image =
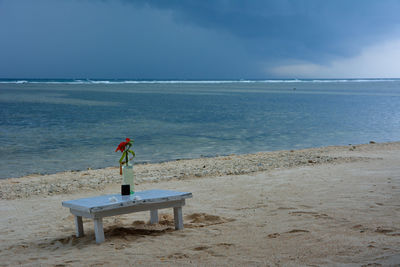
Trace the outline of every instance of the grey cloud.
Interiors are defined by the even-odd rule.
[[[356,56],[366,46],[392,38],[400,31],[400,1],[390,0],[337,0],[333,1],[313,0],[181,0],[34,0],[0,0],[0,77],[85,78],[210,78],[214,79],[241,78],[265,78],[265,69],[279,65],[300,61],[316,64],[327,64],[336,58]]]
[[[177,22],[192,24],[212,30],[224,31],[234,35],[246,42],[248,48],[261,56],[271,57],[272,52],[277,58],[288,57],[311,60],[328,59],[334,56],[348,56],[358,52],[361,47],[383,39],[400,26],[400,1],[392,0],[381,1],[373,0],[339,0],[331,1],[309,0],[276,0],[272,1],[258,0],[251,1],[237,0],[188,0],[184,1],[174,0],[165,1],[161,0],[122,0],[125,2],[172,11]]]

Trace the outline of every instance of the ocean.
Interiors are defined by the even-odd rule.
[[[0,79],[0,178],[18,177],[30,174],[47,174],[61,171],[93,169],[119,165],[120,152],[115,152],[117,145],[128,137],[135,140],[136,163],[169,161],[178,159],[306,148],[333,145],[344,145],[366,143],[372,140],[377,142],[400,141],[400,79],[286,80],[189,81],[99,80],[56,80]]]

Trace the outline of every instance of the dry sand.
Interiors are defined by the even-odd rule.
[[[97,245],[94,239],[93,222],[84,219],[85,237],[75,238],[73,217],[66,208],[61,207],[61,201],[96,195],[117,193],[119,189],[118,169],[113,168],[80,172],[68,172],[46,176],[34,176],[0,181],[0,266],[118,266],[141,265],[149,266],[210,265],[242,266],[291,265],[318,266],[325,265],[374,266],[400,265],[400,143],[386,143],[280,152],[261,153],[249,155],[179,161],[167,163],[137,166],[138,176],[137,190],[156,189],[169,189],[192,192],[194,197],[186,201],[187,205],[183,208],[185,229],[181,231],[174,231],[172,210],[160,210],[160,224],[148,225],[149,213],[144,212],[104,218],[106,242]]]

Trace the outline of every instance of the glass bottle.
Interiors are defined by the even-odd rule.
[[[128,163],[122,167],[123,177],[123,184],[129,184],[130,186],[130,194],[134,194],[134,176],[133,165],[129,165]]]

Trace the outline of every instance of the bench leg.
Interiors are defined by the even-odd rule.
[[[79,216],[74,215],[76,230],[76,237],[80,237],[84,236],[84,232],[82,218],[83,217]]]
[[[184,228],[183,224],[182,207],[174,207],[174,218],[175,228],[176,230],[180,230]]]
[[[153,209],[151,210],[150,211],[150,224],[154,224],[158,223],[158,211],[157,209]]]
[[[102,218],[94,218],[94,229],[95,233],[96,243],[100,243],[104,242],[105,239],[104,234]]]

